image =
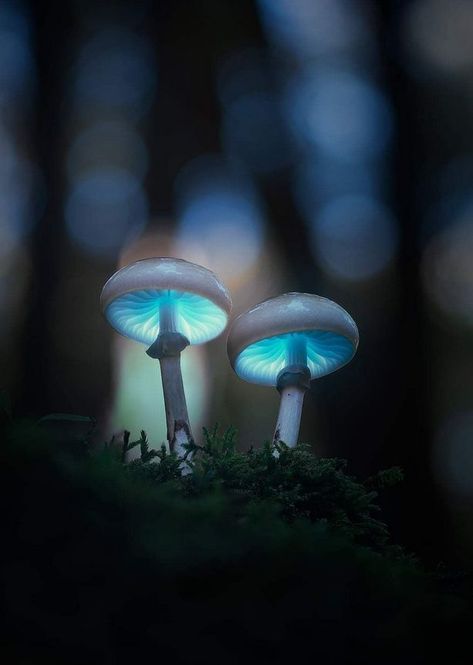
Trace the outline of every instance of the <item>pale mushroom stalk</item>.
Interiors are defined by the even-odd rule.
[[[171,451],[175,452],[180,456],[184,456],[186,451],[184,446],[193,441],[182,377],[181,366],[181,353],[189,344],[189,340],[176,330],[176,306],[169,291],[167,295],[163,296],[159,312],[159,333],[155,341],[146,352],[149,356],[159,360],[160,364],[167,428],[167,437]]]
[[[307,365],[307,358],[306,341],[304,337],[294,335],[289,340],[286,351],[287,364],[279,373],[276,386],[280,396],[280,406],[273,439],[275,443],[281,440],[291,447],[295,446],[298,440],[303,404],[305,394],[310,385],[310,371]]]

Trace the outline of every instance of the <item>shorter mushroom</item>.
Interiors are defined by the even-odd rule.
[[[148,345],[147,355],[160,361],[167,426],[167,436],[170,448],[182,455],[184,445],[192,441],[192,437],[182,379],[180,363],[181,352],[190,344],[202,344],[220,335],[226,327],[231,309],[231,300],[228,292],[213,272],[201,266],[179,259],[165,257],[144,259],[131,264],[119,270],[106,282],[101,295],[101,305],[108,322],[121,334]]]
[[[288,293],[264,301],[236,318],[231,327],[228,338],[228,353],[231,364],[238,376],[247,381],[264,385],[276,386],[281,396],[279,413],[273,441],[282,441],[292,447],[297,444],[304,396],[312,379],[319,378],[336,370],[349,362],[355,354],[359,339],[357,326],[348,313],[336,303],[317,295],[301,293]]]

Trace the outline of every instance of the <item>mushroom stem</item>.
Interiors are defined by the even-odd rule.
[[[310,384],[310,373],[308,369],[305,365],[292,365],[285,368],[278,377],[277,388],[281,396],[280,407],[273,439],[274,443],[281,441],[291,447],[296,446],[298,439],[302,410],[305,393]]]
[[[170,451],[175,452],[181,457],[186,453],[183,446],[193,441],[189,420],[180,364],[180,356],[182,351],[190,343],[182,334],[175,332],[160,332],[156,340],[146,352],[150,357],[159,359],[160,363],[167,425],[167,435]]]
[[[281,396],[280,407],[273,442],[281,441],[285,443],[290,447],[294,447],[297,443],[299,433],[301,416],[305,390],[295,386],[288,386],[281,391]]]
[[[172,298],[168,289],[168,293],[163,297],[159,311],[159,324],[161,333],[172,332],[176,332],[175,311],[175,306],[172,300]]]
[[[167,437],[171,451],[176,452],[179,457],[183,457],[186,451],[183,446],[190,443],[193,439],[190,427],[186,401],[183,384],[179,354],[174,356],[164,356],[159,359],[160,363],[167,427]]]
[[[307,345],[304,336],[300,334],[292,334],[290,337],[286,352],[287,362],[288,365],[306,365],[307,361]]]

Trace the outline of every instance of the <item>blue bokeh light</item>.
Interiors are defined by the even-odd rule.
[[[197,158],[191,162],[181,171],[176,182],[177,205],[179,226],[176,241],[176,251],[181,255],[187,257],[188,248],[194,248],[202,260],[206,260],[211,268],[224,278],[236,277],[249,268],[256,260],[261,250],[264,230],[264,216],[258,195],[250,180],[219,157],[207,155]]]
[[[464,498],[473,496],[473,448],[471,444],[473,436],[473,412],[469,409],[450,412],[441,422],[436,433],[432,454],[433,470],[437,480],[449,494],[456,494]],[[457,377],[455,383],[459,382]]]
[[[366,280],[373,277],[386,268],[395,255],[398,243],[398,231],[396,222],[392,214],[384,205],[372,198],[360,196],[346,196],[334,200],[313,217],[311,229],[314,253],[320,266],[334,277],[352,281]]]
[[[216,80],[217,92],[223,108],[245,94],[268,91],[271,80],[271,76],[266,54],[254,48],[243,48],[226,54],[219,64]]]
[[[147,111],[152,101],[155,89],[155,66],[152,47],[145,39],[124,28],[108,28],[97,33],[82,49],[76,68],[75,92],[76,102],[87,106],[94,105],[109,108],[117,108],[124,112],[130,112],[134,115],[140,115]]]
[[[471,216],[473,208],[472,186],[473,174],[473,154],[466,154],[458,155],[448,162],[438,171],[428,174],[419,188],[419,205],[423,205],[425,209],[424,216],[421,223],[419,237],[421,247],[430,241],[432,237],[450,226],[460,219]]]
[[[118,297],[109,304],[105,312],[107,319],[118,332],[137,341],[150,345],[155,341],[160,331],[160,310],[164,305],[168,310],[170,303],[173,307],[175,330],[185,336],[191,344],[200,344],[208,341],[219,335],[227,327],[228,315],[212,301],[199,295],[171,290],[159,290],[147,289],[130,292]]]
[[[4,256],[13,250],[32,228],[42,211],[41,182],[40,174],[36,166],[20,155],[11,135],[5,132],[0,127],[0,257]]]
[[[315,330],[282,334],[254,342],[240,352],[235,362],[235,370],[240,377],[248,382],[274,386],[277,382],[278,374],[287,366],[293,364],[306,364],[311,374],[312,380],[334,371],[350,361],[356,351],[351,341],[342,335],[327,331]],[[305,346],[305,363],[301,357],[295,358],[294,351],[294,343]]]
[[[320,156],[320,158],[309,158],[295,171],[293,183],[293,191],[296,204],[302,215],[308,219],[312,219],[315,211],[332,200],[341,197],[349,195],[359,195],[376,198],[387,189],[387,183],[386,170],[381,162],[360,162],[355,169],[352,164],[327,157]]]
[[[126,171],[114,169],[92,171],[74,183],[66,205],[65,215],[67,228],[71,238],[84,250],[95,255],[115,256],[125,242],[130,240],[141,232],[146,224],[148,213],[147,199],[139,180]]]
[[[31,50],[28,17],[20,3],[11,2],[0,5],[0,107],[5,106],[13,102],[27,91],[34,77],[34,61]]]
[[[472,260],[473,244],[473,202],[471,198],[469,204],[465,206],[457,216],[452,216],[442,230],[432,236],[425,248],[422,263],[422,269],[424,285],[433,302],[450,318],[450,324],[473,326],[473,264]]]
[[[393,118],[391,109],[384,95],[373,83],[359,75],[342,68],[323,66],[309,68],[289,85],[286,98],[287,112],[289,124],[302,149],[312,146],[318,148],[334,158],[353,163],[377,157],[388,147],[393,131]]]
[[[353,48],[368,48],[371,44],[371,34],[363,13],[356,3],[345,0],[258,0],[258,5],[264,26],[272,40],[301,59],[342,53]]]
[[[217,91],[223,108],[221,137],[226,155],[232,160],[240,162],[245,167],[259,174],[270,174],[287,166],[293,158],[293,146],[287,131],[279,93],[276,88],[272,70],[265,54],[253,48],[246,48],[234,52],[224,58],[219,67],[217,78]]]
[[[279,170],[287,166],[292,159],[290,142],[286,136],[286,129],[280,107],[280,102],[276,95],[269,92],[259,91],[241,95],[227,104],[223,117],[222,132],[222,140],[225,151],[231,158],[242,162],[245,166],[258,173],[266,174]]]
[[[128,171],[141,180],[146,173],[148,166],[148,156],[146,146],[137,131],[128,123],[116,121],[107,121],[95,124],[81,132],[74,141],[69,152],[67,165],[69,177],[73,180],[81,176],[87,170],[111,167]]]

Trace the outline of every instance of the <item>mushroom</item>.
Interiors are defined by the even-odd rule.
[[[139,260],[119,270],[106,282],[101,294],[101,307],[108,322],[121,334],[149,346],[146,353],[160,362],[167,426],[167,434],[170,450],[182,455],[184,446],[193,440],[189,421],[180,365],[180,354],[188,345],[205,343],[221,334],[226,327],[231,309],[231,301],[229,293],[213,272],[201,266],[180,259],[164,257]]]
[[[334,302],[316,295],[292,292],[266,300],[237,317],[231,327],[228,338],[228,353],[232,367],[240,378],[253,383],[276,386],[281,396],[279,413],[273,441],[282,441],[293,448],[297,442],[304,396],[312,379],[321,377],[338,369],[350,361],[356,352],[359,338],[356,324],[346,311]]]

